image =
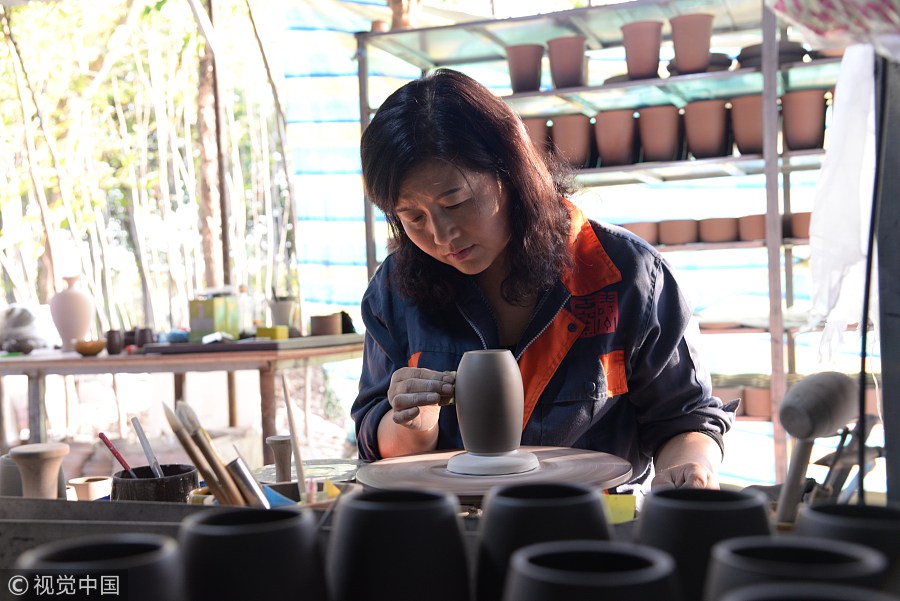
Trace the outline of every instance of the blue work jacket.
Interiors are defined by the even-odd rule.
[[[630,461],[633,467],[633,484],[646,480],[654,454],[663,443],[679,433],[697,431],[709,435],[722,446],[722,437],[734,420],[734,407],[711,395],[711,379],[699,359],[695,342],[700,333],[669,266],[652,246],[622,228],[588,220],[573,206],[570,245],[575,267],[541,296],[520,343],[513,350],[522,374],[525,391],[525,421],[521,444],[582,448],[610,453]],[[360,459],[381,459],[377,438],[378,424],[390,407],[386,394],[394,371],[408,365],[440,371],[456,370],[464,352],[475,349],[499,348],[498,329],[491,308],[471,277],[456,306],[458,314],[437,325],[390,285],[393,257],[389,255],[372,278],[362,302],[362,316],[366,327],[364,361],[358,396],[350,412],[355,422]],[[441,408],[437,449],[463,449],[454,406]]]

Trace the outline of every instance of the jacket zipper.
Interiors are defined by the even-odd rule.
[[[544,333],[563,309],[568,301],[571,297],[571,294],[567,294],[563,301],[553,315],[551,319],[547,321],[543,328],[524,345],[519,353],[517,354],[516,359],[518,361],[530,345]]]

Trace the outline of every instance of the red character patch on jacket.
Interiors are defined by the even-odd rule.
[[[601,291],[587,296],[573,298],[570,303],[570,309],[577,319],[585,324],[585,328],[581,334],[582,339],[615,332],[618,320],[618,297],[617,292],[609,292]]]

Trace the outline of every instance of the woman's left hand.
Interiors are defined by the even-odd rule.
[[[717,468],[721,460],[721,452],[716,442],[708,436],[699,432],[686,432],[672,437],[658,450],[654,458],[655,476],[651,482],[651,489],[682,488],[703,488],[718,489]]]
[[[651,482],[651,490],[660,490],[672,488],[696,488],[719,489],[719,484],[716,474],[700,463],[686,463],[667,468],[657,473]]]

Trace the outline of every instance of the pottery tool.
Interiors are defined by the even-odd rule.
[[[137,479],[137,476],[121,454],[104,432],[100,432],[99,436],[114,457],[119,463],[129,474],[133,478]]]
[[[298,482],[299,499],[302,503],[305,497],[307,503],[314,502],[315,498],[310,499],[305,493],[305,478],[300,451],[300,444],[293,412],[292,403],[285,376],[283,373],[281,377],[282,383],[284,401],[286,406],[288,422],[291,437],[291,441]]]
[[[149,465],[152,472],[156,478],[163,478],[164,476],[158,461],[155,455],[137,416],[131,418],[130,420],[137,435]]]
[[[176,407],[175,411],[196,445],[208,462],[218,481],[221,486],[223,498],[219,500],[225,504],[241,506],[245,505],[241,494],[223,461],[216,450],[208,433],[201,425],[194,411],[186,402],[182,401]]]
[[[271,506],[264,492],[241,455],[236,446],[233,446],[237,457],[226,465],[229,472],[233,477],[242,495],[245,502],[252,507],[259,507],[270,510]]]
[[[169,424],[182,446],[199,472],[212,493],[221,503],[225,504],[226,497],[220,484],[206,461],[186,430],[181,421],[175,413],[166,403],[162,403]]]

